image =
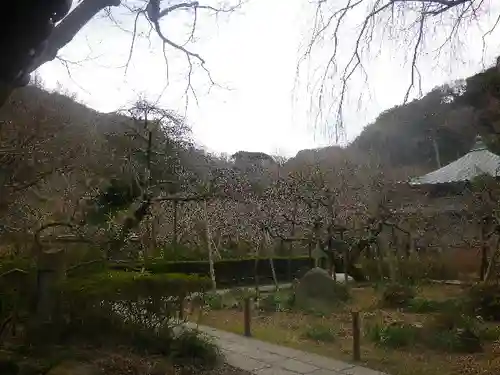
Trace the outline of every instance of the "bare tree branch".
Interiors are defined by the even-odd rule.
[[[316,0],[310,36],[297,65],[297,78],[303,69],[304,63],[313,60],[316,53],[324,53],[326,47],[330,49],[329,56],[321,66],[321,73],[315,76],[318,80],[313,93],[316,116],[316,123],[329,120],[332,108],[337,117],[334,126],[337,141],[340,132],[344,130],[344,111],[355,74],[361,74],[367,85],[368,79],[364,64],[371,60],[370,50],[376,38],[396,42],[404,43],[405,49],[409,44],[408,53],[410,70],[408,85],[402,101],[408,101],[416,87],[421,94],[421,76],[419,70],[420,56],[425,52],[424,41],[427,34],[439,39],[440,47],[431,52],[440,54],[445,46],[450,46],[464,34],[464,28],[473,25],[478,28],[493,3],[488,0],[345,0],[341,2],[330,0]],[[500,22],[500,14],[492,26],[484,35],[483,40],[495,30]],[[350,39],[348,34],[353,34],[353,21],[360,26],[356,29],[354,38]],[[359,93],[360,99],[364,93]],[[380,53],[380,47],[376,53]]]
[[[129,53],[127,61],[125,65],[125,75],[127,74],[128,68],[131,61],[134,49],[134,47],[137,35],[137,26],[140,15],[143,14],[143,11],[139,11],[136,15],[134,21],[134,25],[133,27],[132,38]]]

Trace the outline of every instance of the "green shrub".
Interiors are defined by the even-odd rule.
[[[215,310],[213,311],[225,309],[223,297],[220,293],[216,293],[212,292],[204,295],[205,306],[206,306],[211,310]]]
[[[443,350],[448,352],[471,353],[481,351],[482,347],[478,320],[475,318],[463,313],[458,306],[456,309],[444,310],[434,316],[426,322],[425,327],[426,334],[424,338],[427,346],[433,349]]]
[[[334,342],[336,337],[334,331],[330,328],[320,325],[315,325],[317,326],[312,326],[307,329],[302,335],[304,338],[320,342]]]
[[[111,268],[117,270],[139,270],[144,266],[149,272],[156,273],[173,273],[194,274],[202,276],[209,276],[210,272],[209,262],[205,260],[195,261],[170,261],[163,259],[152,259],[142,263],[119,263],[111,265]],[[217,282],[219,286],[224,286],[233,287],[237,285],[253,285],[255,276],[256,258],[233,259],[225,259],[214,262],[215,272],[217,276]],[[300,256],[289,259],[288,257],[273,257],[273,261],[275,270],[278,280],[283,281],[289,281],[289,262],[291,267],[291,275],[292,279],[298,276],[303,269],[310,269],[311,265],[311,260],[306,256]],[[272,283],[272,272],[268,258],[259,258],[257,265],[257,272],[260,282],[267,282]]]
[[[0,274],[4,274],[4,273],[13,269],[19,269],[28,272],[36,270],[36,263],[33,258],[26,258],[8,257],[0,258]]]
[[[453,353],[473,353],[480,352],[482,348],[480,337],[470,329],[466,328],[461,329],[457,328],[452,330],[435,332],[427,337],[426,343],[428,347],[435,349]]]
[[[213,368],[219,361],[221,357],[220,351],[216,344],[208,337],[194,330],[185,330],[173,340],[170,350],[170,357],[173,363],[193,366],[199,368]]]
[[[487,341],[495,341],[499,339],[500,339],[500,327],[498,326],[493,326],[495,327],[490,326],[486,326],[479,329],[479,337],[484,340]]]
[[[78,264],[71,267],[66,272],[68,277],[83,277],[83,278],[87,277],[91,274],[98,273],[102,273],[107,271],[107,264],[105,260],[101,259],[96,259],[90,261]]]
[[[119,271],[112,271],[91,275],[85,278],[69,278],[59,285],[60,295],[59,319],[55,328],[61,331],[61,338],[67,337],[71,338],[80,337],[92,340],[117,337],[124,340],[131,340],[135,342],[141,342],[140,347],[150,345],[154,346],[154,342],[163,340],[167,341],[169,327],[164,323],[176,317],[179,311],[181,300],[187,295],[197,292],[202,292],[210,287],[210,280],[196,276],[173,274],[164,274],[158,275],[146,273],[138,273]],[[163,336],[158,338],[158,332]]]
[[[415,298],[411,300],[410,300],[406,309],[407,311],[415,313],[426,313],[435,312],[439,310],[441,306],[441,304],[437,301],[430,300],[422,298]]]
[[[379,282],[384,280],[388,280],[390,275],[389,269],[389,265],[386,261],[380,262],[379,260],[373,259],[363,258],[360,263],[363,274],[367,277],[370,282]]]
[[[267,312],[271,312],[288,311],[292,307],[291,303],[291,299],[293,294],[287,291],[279,291],[264,295],[259,301],[259,306],[260,310]]]
[[[419,334],[419,328],[415,326],[401,322],[396,322],[385,326],[378,324],[376,324],[367,328],[367,335],[369,339],[379,345],[392,348],[408,347],[414,345],[417,341]]]
[[[489,321],[500,321],[500,284],[496,283],[478,283],[469,288],[466,297],[469,309],[474,315],[478,315]]]
[[[433,331],[449,331],[455,329],[475,329],[478,323],[476,319],[466,314],[458,308],[456,309],[444,310],[432,316],[432,318],[426,321],[426,327]]]
[[[383,286],[382,294],[380,302],[383,307],[395,308],[399,308],[407,306],[416,296],[416,292],[414,288],[408,285],[399,284],[395,283],[391,283]]]
[[[111,334],[115,336],[122,343],[128,343],[133,346],[136,350],[143,352],[167,356],[170,354],[174,339],[173,327],[166,324],[160,326],[153,329],[149,327],[145,327],[137,323],[129,321],[120,326],[115,326]]]
[[[83,298],[90,299],[113,301],[121,301],[124,299],[138,299],[152,297],[174,297],[179,298],[195,292],[200,292],[210,289],[211,283],[208,278],[200,277],[195,275],[175,274],[152,274],[147,272],[141,273],[122,271],[106,271],[89,277],[73,278],[69,278],[60,285],[60,290],[66,297],[79,296]]]
[[[442,311],[459,310],[461,311],[460,301],[453,299],[442,301],[431,300],[423,298],[417,297],[409,301],[408,306],[406,309],[407,311],[415,313],[430,313]]]
[[[36,285],[36,266],[32,259],[16,258],[1,259],[0,264],[0,322],[15,311],[16,314],[25,314],[33,307],[31,302],[35,301]]]
[[[295,307],[295,298],[296,298],[295,294],[295,290],[294,289],[290,289],[287,295],[286,302],[287,306],[291,309]]]
[[[418,345],[422,345],[431,349],[455,353],[474,353],[482,350],[481,339],[477,333],[477,322],[473,319],[458,313],[447,312],[438,314],[431,319],[427,320],[424,325],[410,324],[402,322],[395,322],[388,325],[376,324],[372,326],[368,326],[366,332],[369,339],[379,345],[392,348],[408,347]]]
[[[235,299],[239,301],[243,301],[246,298],[255,298],[256,296],[256,290],[252,288],[244,288],[238,287],[230,290],[226,295],[230,296]]]

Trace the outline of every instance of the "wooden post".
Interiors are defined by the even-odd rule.
[[[250,322],[251,318],[250,303],[250,297],[245,297],[244,302],[244,335],[247,337],[251,337],[251,331]]]
[[[36,306],[37,318],[44,322],[51,321],[54,317],[57,308],[58,298],[55,288],[57,284],[65,278],[66,267],[65,264],[65,251],[61,249],[57,249],[53,251],[40,251],[37,261],[37,277]]]
[[[352,318],[353,340],[353,360],[355,361],[359,361],[360,359],[360,331],[359,316],[359,312],[357,311],[353,311],[351,312]]]

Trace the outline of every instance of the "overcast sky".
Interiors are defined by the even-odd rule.
[[[217,19],[201,17],[196,42],[191,49],[203,56],[215,80],[230,89],[213,88],[209,93],[206,76],[198,69],[193,80],[198,98],[198,105],[191,96],[187,109],[187,118],[197,142],[211,151],[233,153],[239,150],[257,151],[292,156],[301,149],[324,146],[333,143],[328,131],[333,124],[316,124],[310,109],[310,93],[305,90],[305,75],[301,76],[302,85],[294,86],[299,51],[306,41],[313,9],[303,0],[250,0],[239,14]],[[185,107],[186,61],[182,54],[169,50],[169,86],[159,38],[140,38],[135,45],[133,58],[127,71],[123,68],[130,49],[131,35],[102,15],[86,26],[82,31],[61,53],[62,57],[78,64],[71,63],[66,66],[57,61],[46,64],[39,70],[47,87],[53,89],[59,84],[77,94],[78,100],[97,110],[109,112],[129,105],[141,95],[155,101],[161,94],[160,105],[183,112]],[[409,51],[385,44],[385,50],[368,66],[369,86],[356,86],[365,93],[361,106],[356,100],[350,101],[346,114],[346,139],[351,140],[383,110],[401,103],[409,81],[409,69],[400,62]],[[486,54],[482,55],[480,34],[471,34],[466,38],[461,59],[454,59],[454,63],[427,61],[423,64],[424,91],[451,80],[467,76],[482,68],[481,61],[491,62],[500,52],[496,38],[490,37]],[[178,17],[163,22],[165,32],[174,39],[182,41],[186,31],[187,19]],[[114,15],[122,28],[131,30],[133,18],[123,10],[117,10]],[[144,22],[139,28],[140,32],[147,32]]]

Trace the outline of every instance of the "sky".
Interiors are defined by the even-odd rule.
[[[230,16],[208,17],[200,16],[195,42],[190,48],[204,58],[214,80],[223,87],[209,87],[207,77],[201,69],[197,69],[192,81],[198,101],[191,94],[187,103],[185,94],[187,71],[185,56],[177,51],[167,50],[168,62],[168,76],[159,38],[146,38],[147,28],[144,22],[139,24],[138,31],[143,36],[136,40],[130,65],[125,70],[132,39],[133,16],[124,9],[114,9],[114,22],[101,13],[85,27],[70,44],[60,51],[60,55],[67,63],[57,60],[47,63],[38,70],[47,89],[62,88],[76,94],[79,101],[99,111],[108,112],[129,106],[140,96],[156,101],[163,107],[173,109],[185,114],[195,140],[209,151],[230,154],[240,150],[255,151],[292,156],[302,149],[327,146],[336,141],[332,137],[333,119],[319,124],[311,107],[314,96],[307,88],[312,78],[302,71],[297,77],[297,64],[309,35],[314,7],[302,0],[249,0],[239,12]],[[382,111],[402,102],[409,80],[408,67],[403,62],[409,51],[387,43],[379,46],[381,52],[377,52],[367,66],[369,82],[353,81],[353,88],[363,93],[363,102],[358,101],[359,95],[351,97],[346,106],[344,143],[353,139]],[[483,68],[485,62],[490,63],[500,50],[493,36],[485,53],[481,50],[480,35],[472,33],[462,39],[461,56],[444,56],[444,63],[428,60],[423,62],[421,72],[424,77],[423,92],[454,79],[465,77]],[[169,36],[176,40],[182,41],[189,29],[189,18],[178,16],[163,21],[162,26]],[[317,51],[310,71],[324,63],[331,40],[326,40],[326,44]],[[346,29],[343,41],[353,42],[352,30]],[[430,41],[426,48],[432,48],[434,42]],[[357,24],[355,18],[352,22],[353,29]]]

